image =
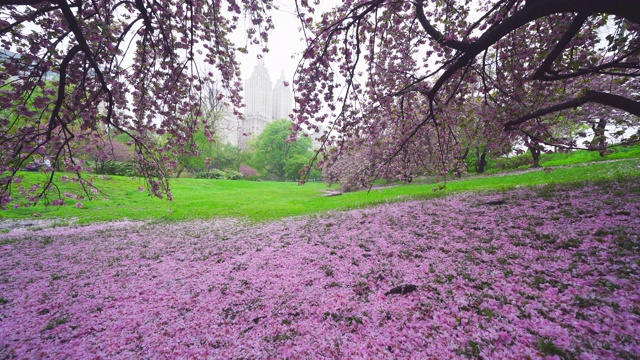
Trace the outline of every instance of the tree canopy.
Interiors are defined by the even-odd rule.
[[[580,123],[597,130],[599,139],[607,138],[602,129],[625,143],[638,141],[640,46],[640,8],[631,0],[402,0],[357,0],[340,2],[333,10],[318,14],[319,1],[296,0],[296,9],[307,44],[294,79],[296,128],[323,133],[322,159],[330,164],[345,156],[376,155],[367,161],[369,170],[360,172],[368,182],[383,172],[407,179],[425,169],[445,174],[458,169],[470,144],[481,143],[483,148],[503,148],[505,137],[577,149],[581,144],[558,129]],[[0,120],[0,206],[11,202],[10,190],[19,169],[36,154],[56,158],[64,170],[82,171],[84,163],[72,141],[90,143],[92,139],[126,132],[132,139],[141,173],[147,177],[152,194],[171,197],[167,178],[199,127],[211,138],[210,124],[202,120],[201,100],[204,84],[214,78],[220,80],[219,100],[231,103],[237,114],[242,106],[240,73],[235,54],[247,51],[229,39],[241,20],[249,24],[247,43],[262,47],[273,24],[269,15],[274,2],[245,0],[210,1],[198,0],[71,1],[9,0],[0,4],[0,40],[4,48],[0,76],[0,106],[5,109]],[[39,201],[50,187],[50,181],[31,193],[29,200]],[[482,129],[482,139],[469,139],[469,128]],[[210,71],[202,71],[198,66],[199,59],[209,64]],[[591,141],[592,147],[606,147],[607,141]]]
[[[303,136],[297,136],[291,141],[291,133],[292,121],[285,119],[281,119],[270,123],[258,137],[254,143],[255,151],[255,162],[258,167],[272,177],[280,181],[284,181],[287,179],[299,179],[299,173],[310,160],[307,156],[312,144],[311,139]]]
[[[176,153],[188,148],[192,135],[201,125],[209,137],[213,135],[208,123],[200,121],[201,91],[204,83],[212,79],[220,79],[220,98],[233,106],[238,115],[242,104],[240,71],[236,57],[237,51],[247,51],[230,41],[230,35],[245,18],[248,22],[247,43],[264,44],[273,25],[268,12],[272,6],[272,1],[233,0],[221,1],[189,0],[136,1],[28,0],[8,0],[0,4],[0,39],[3,49],[0,77],[0,107],[9,110],[0,120],[0,207],[11,202],[11,187],[17,172],[36,154],[58,159],[65,171],[84,171],[82,152],[71,145],[79,138],[103,137],[110,133],[127,133],[131,137],[142,173],[148,179],[150,192],[158,196],[171,195],[168,180],[171,171],[178,167]],[[50,189],[53,172],[48,181],[35,189],[28,197],[30,201],[39,201]],[[205,72],[197,65],[204,62],[210,70]]]
[[[637,131],[617,140],[628,143],[638,141],[640,46],[640,8],[631,1],[568,0],[386,1],[361,1],[344,2],[307,27],[309,42],[295,80],[297,126],[323,133],[324,148],[328,161],[335,163],[341,157],[363,153],[362,148],[376,147],[377,158],[371,165],[374,171],[361,172],[370,178],[394,171],[400,166],[406,149],[424,154],[421,159],[433,155],[440,173],[446,174],[455,169],[466,149],[459,139],[467,136],[460,130],[469,127],[469,122],[484,122],[483,128],[493,131],[493,141],[499,143],[506,133],[515,138],[527,138],[539,143],[575,148],[579,146],[575,139],[559,136],[557,122],[594,124],[602,117],[608,118],[619,137],[629,129]],[[472,117],[465,116],[469,103],[482,99]],[[306,4],[304,17],[314,12],[314,4]]]

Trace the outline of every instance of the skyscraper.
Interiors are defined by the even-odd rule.
[[[280,77],[277,81],[273,89],[273,104],[272,117],[277,120],[278,119],[289,118],[290,113],[293,108],[293,97],[292,93],[289,88],[285,86],[285,76],[283,71]]]
[[[289,88],[285,86],[285,77],[283,71],[280,78],[273,88],[268,71],[265,66],[264,61],[261,60],[254,68],[254,70],[249,79],[245,80],[245,86],[244,90],[245,98],[245,108],[244,110],[245,120],[240,123],[241,139],[238,146],[246,148],[249,141],[260,135],[266,126],[274,120],[278,119],[287,118],[292,111],[293,107],[293,96]]]
[[[245,86],[244,90],[245,96],[245,115],[256,113],[264,114],[270,117],[272,110],[272,83],[268,71],[264,65],[264,61],[262,60],[256,65],[250,78],[245,81]]]

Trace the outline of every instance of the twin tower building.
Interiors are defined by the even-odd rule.
[[[287,120],[293,109],[293,94],[289,87],[285,86],[285,77],[283,72],[280,78],[273,84],[262,59],[254,68],[252,75],[245,81],[244,90],[245,110],[244,108],[245,121],[239,121],[236,119],[226,119],[228,124],[227,128],[220,129],[225,141],[243,148],[248,147],[248,142],[256,138],[264,130],[267,125],[275,120],[286,118]]]

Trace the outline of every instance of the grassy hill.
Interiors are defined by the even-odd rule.
[[[329,197],[325,196],[327,185],[320,183],[308,183],[303,186],[289,182],[256,182],[236,180],[172,179],[172,189],[176,200],[172,202],[155,198],[140,190],[144,185],[144,179],[113,176],[106,177],[90,176],[102,193],[91,201],[67,199],[64,206],[45,206],[43,202],[34,207],[10,208],[0,213],[2,219],[58,219],[63,224],[70,220],[80,223],[88,223],[126,219],[139,220],[177,221],[191,219],[203,219],[217,217],[239,217],[258,221],[337,210],[356,208],[411,198],[434,198],[462,191],[500,191],[522,186],[533,186],[562,183],[580,183],[588,181],[606,181],[612,179],[637,178],[640,174],[640,158],[633,158],[613,161],[595,162],[554,167],[552,172],[536,169],[521,170],[513,172],[470,176],[461,180],[447,181],[445,189],[439,189],[444,183],[413,184],[409,185],[401,184]],[[71,181],[61,181],[59,173],[57,183],[61,192],[78,190],[79,185]],[[43,174],[33,173],[24,173],[23,186],[35,181]],[[76,202],[82,202],[82,208],[75,208]]]

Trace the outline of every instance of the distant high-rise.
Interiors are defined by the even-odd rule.
[[[259,113],[264,114],[270,117],[272,112],[272,83],[268,71],[264,65],[264,61],[262,60],[254,68],[254,70],[250,78],[245,81],[245,114]]]
[[[293,109],[293,96],[289,88],[285,86],[285,76],[283,71],[279,80],[277,80],[275,85],[273,89],[273,104],[272,117],[275,119],[281,119],[286,118],[288,119],[292,109]]]
[[[255,66],[251,77],[245,81],[244,95],[245,99],[245,108],[244,110],[245,120],[240,123],[242,139],[239,143],[239,147],[246,147],[249,141],[261,134],[265,127],[274,120],[284,118],[288,118],[293,108],[293,96],[290,89],[285,86],[285,77],[283,72],[280,78],[273,88],[268,72],[262,60]]]

